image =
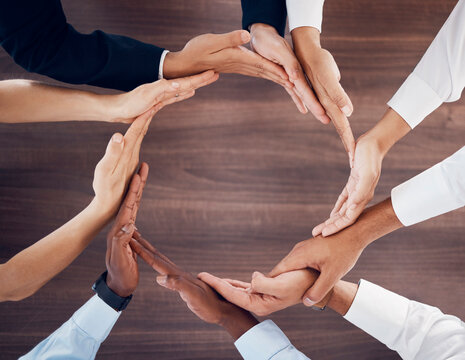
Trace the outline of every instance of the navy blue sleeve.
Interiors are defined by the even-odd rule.
[[[42,74],[63,82],[75,84],[85,84],[127,91],[132,89],[142,84],[157,80],[159,63],[163,49],[158,47],[123,36],[107,34],[99,30],[95,31],[90,34],[81,34],[68,24],[59,0],[20,0],[8,1],[2,0],[0,8],[0,44],[13,58],[15,62],[28,71]]]
[[[241,0],[241,2],[243,13],[242,23],[243,29],[248,30],[249,26],[255,23],[264,23],[273,26],[281,36],[284,36],[287,16],[286,1],[284,0]]]

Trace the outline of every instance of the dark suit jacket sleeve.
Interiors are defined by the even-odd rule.
[[[255,23],[264,23],[273,26],[281,36],[284,36],[287,16],[286,4],[286,0],[241,0],[241,2],[243,13],[242,23],[243,29],[248,30],[249,26]]]
[[[59,0],[12,0],[0,2],[0,44],[13,58],[17,64],[29,71],[45,75],[60,81],[75,84],[85,84],[127,91],[145,83],[157,80],[159,63],[163,49],[155,46],[122,36],[107,34],[101,31],[95,31],[90,34],[81,34],[68,24]]]

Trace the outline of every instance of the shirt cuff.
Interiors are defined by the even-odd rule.
[[[394,343],[398,335],[402,330],[404,326],[405,320],[408,314],[409,300],[404,297],[387,290],[379,286],[364,280],[360,280],[358,290],[355,298],[352,304],[344,318],[353,324],[378,340],[388,346]]]
[[[464,168],[465,160],[465,147],[464,147],[450,157],[394,188],[391,192],[391,199],[394,211],[401,222],[404,226],[409,226],[457,209],[465,205],[465,181],[463,177],[465,174]]]
[[[412,129],[418,125],[426,117],[439,107],[443,102],[439,95],[423,80],[413,72],[408,77],[388,103],[388,105],[400,115],[408,124]]]
[[[307,26],[316,28],[321,32],[322,27],[323,11],[324,0],[286,0],[286,3],[289,20],[289,32],[296,28],[301,27]]]
[[[75,324],[86,333],[100,343],[104,341],[108,335],[122,312],[117,312],[96,295],[95,295],[77,311],[73,314],[72,319]]]
[[[159,65],[158,76],[158,80],[164,79],[163,78],[163,68],[166,55],[169,51],[165,49],[161,55]]]
[[[277,325],[271,320],[266,320],[255,326],[242,335],[234,344],[241,355],[246,360],[254,360],[269,359],[276,354],[291,345],[290,341]]]

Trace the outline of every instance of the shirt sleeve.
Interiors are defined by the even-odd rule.
[[[409,226],[428,219],[454,210],[461,207],[465,206],[465,146],[448,158],[409,180],[392,189],[391,196],[393,208],[398,218],[404,226]]]
[[[287,15],[286,4],[286,0],[241,0],[241,4],[243,12],[242,23],[243,29],[248,30],[251,25],[257,23],[264,23],[273,26],[280,35],[284,37]]]
[[[28,71],[38,73],[66,83],[77,84],[85,84],[127,91],[145,83],[156,81],[158,77],[159,63],[163,49],[128,37],[108,34],[100,30],[95,31],[90,34],[83,34],[77,31],[72,25],[68,24],[61,5],[60,0],[14,0],[3,6],[0,12],[0,45],[13,57],[14,61]]]
[[[317,28],[321,32],[322,28],[323,10],[324,0],[286,0],[286,3],[289,20],[289,30],[291,31],[296,28],[305,26]]]
[[[71,359],[75,360],[94,359],[100,345],[107,337],[120,315],[121,314],[110,307],[96,295],[95,295],[83,306],[65,323],[51,335],[40,343],[28,353],[19,359],[21,360],[38,359]]]
[[[409,125],[412,129],[444,102],[452,102],[459,99],[465,84],[465,0],[460,0],[419,63],[394,96],[388,103]]]
[[[461,320],[454,316],[444,314],[437,308],[413,301],[382,288],[365,280],[361,280],[355,299],[344,318],[378,340],[391,349],[397,351],[402,358],[416,360],[433,359],[437,360],[448,359],[458,359],[465,356],[465,325]]]
[[[274,322],[270,320],[267,320],[255,326],[242,335],[235,343],[235,345],[242,357],[246,360],[309,360],[309,358],[295,348],[286,336]]]

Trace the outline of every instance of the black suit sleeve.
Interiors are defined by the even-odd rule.
[[[248,30],[249,26],[255,23],[264,23],[273,26],[281,36],[284,36],[287,16],[286,1],[284,0],[241,0],[241,2],[243,13],[242,23],[243,29]]]
[[[60,81],[75,84],[85,84],[127,91],[133,89],[139,85],[157,80],[159,63],[163,49],[155,46],[122,36],[107,34],[99,30],[95,31],[90,34],[81,34],[68,24],[59,0],[15,0],[9,1],[1,0],[0,5],[0,45],[13,57],[14,61],[28,71],[45,75]]]

